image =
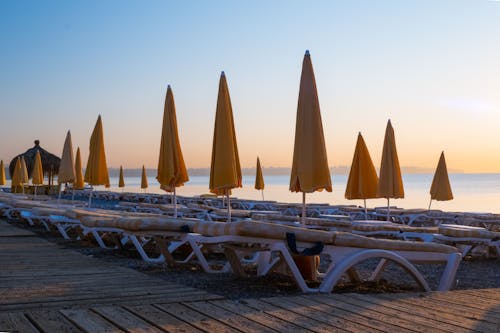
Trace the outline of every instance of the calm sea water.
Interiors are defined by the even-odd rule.
[[[452,201],[439,202],[433,201],[432,208],[454,211],[491,212],[500,213],[500,174],[450,174],[450,180],[454,197]],[[429,191],[433,174],[410,174],[403,177],[405,192],[405,199],[391,199],[391,205],[406,208],[427,208],[430,200]],[[289,182],[289,176],[265,176],[265,185],[264,196],[266,200],[272,200],[284,202],[301,202],[302,198],[301,193],[292,193],[288,190]],[[333,193],[319,192],[307,195],[307,202],[338,204],[350,204],[363,205],[362,200],[346,200],[344,196],[347,180],[347,175],[337,175],[332,175]],[[189,196],[208,193],[209,176],[192,176],[186,185],[177,189],[179,195]],[[261,192],[254,189],[254,176],[243,176],[243,188],[234,190],[232,196],[240,198],[261,200],[262,196]],[[125,191],[132,192],[144,192],[140,188],[140,177],[129,177],[124,179],[126,184]],[[146,193],[167,193],[160,190],[159,185],[153,177],[149,177],[149,186]],[[385,199],[371,199],[366,202],[369,207],[384,206],[388,204]],[[121,191],[117,188],[118,178],[110,178],[112,190]]]

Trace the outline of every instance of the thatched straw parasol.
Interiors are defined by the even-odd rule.
[[[32,177],[35,159],[36,152],[39,150],[42,162],[42,167],[44,174],[48,177],[49,181],[49,185],[53,185],[53,178],[58,172],[60,164],[60,158],[50,153],[41,147],[39,139],[34,141],[35,147],[28,149],[25,153],[15,156],[10,163],[9,167],[9,171],[11,178],[14,171],[16,160],[19,157],[23,156],[25,160],[28,172],[30,178]]]

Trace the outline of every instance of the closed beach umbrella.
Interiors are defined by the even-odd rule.
[[[345,194],[345,198],[350,200],[357,199],[364,199],[365,215],[365,219],[367,216],[366,203],[366,199],[377,198],[378,177],[367,147],[361,134],[359,132],[352,162],[347,184]]]
[[[387,199],[388,208],[387,209],[387,220],[389,220],[390,208],[389,202],[390,198],[404,198],[404,191],[403,184],[396,146],[394,131],[390,120],[389,119],[386,129],[382,155],[379,180],[377,194],[378,197]]]
[[[102,185],[109,187],[110,185],[105,153],[103,127],[100,114],[90,139],[89,155],[84,180],[90,185],[95,186]],[[89,194],[89,205],[90,207],[92,193]]]
[[[262,192],[262,198],[264,201],[264,195],[263,191],[265,186],[264,181],[261,165],[259,157],[257,157],[256,175],[255,182],[255,189],[257,190],[261,190]]]
[[[164,108],[161,140],[157,174],[156,178],[160,184],[160,188],[168,192],[173,192],[174,217],[177,217],[176,192],[176,188],[185,184],[189,179],[182,152],[178,132],[175,103],[172,90],[169,84],[167,90]]]
[[[81,158],[80,149],[78,146],[76,154],[75,167],[75,180],[73,184],[73,188],[79,190],[84,188],[84,179],[82,171],[82,163]]]
[[[33,165],[32,183],[35,187],[34,191],[34,195],[36,198],[37,190],[37,186],[43,184],[43,174],[42,163],[40,153],[41,152],[37,151],[35,156],[34,167]]]
[[[22,186],[22,182],[21,175],[22,171],[20,170],[22,169],[21,164],[21,159],[19,156],[16,160],[16,161],[13,173],[11,179],[11,183],[12,191],[16,193],[17,193],[17,187]]]
[[[218,195],[226,195],[227,199],[228,217],[229,222],[231,219],[231,214],[230,199],[231,189],[242,187],[242,177],[238,151],[237,146],[232,107],[225,74],[222,72],[220,78],[216,112],[212,151],[209,188],[211,193]]]
[[[118,187],[120,188],[124,188],[125,186],[124,175],[122,166],[120,166],[119,175],[119,180]]]
[[[75,173],[74,156],[73,152],[71,134],[68,130],[66,137],[63,148],[61,160],[58,175],[58,180],[59,184],[66,183],[71,183],[75,181]]]
[[[148,188],[148,182],[146,172],[146,170],[143,164],[142,168],[141,183],[141,189],[145,189],[144,190]]]
[[[29,175],[27,170],[27,166],[24,157],[21,157],[21,177],[20,179],[22,184],[28,184],[29,180]]]
[[[296,120],[295,138],[292,169],[289,189],[293,192],[303,192],[303,198],[302,221],[304,223],[306,215],[305,200],[305,194],[325,190],[331,193],[332,189],[331,178],[328,163],[318,96],[313,68],[309,51],[306,51],[303,61]]]
[[[430,192],[431,197],[429,205],[429,211],[431,206],[432,200],[445,201],[452,200],[453,196],[449,179],[447,169],[444,153],[444,150],[441,154],[435,173],[433,179],[431,187]]]
[[[4,164],[2,159],[0,162],[0,185],[6,185],[6,180],[5,169]]]
[[[36,155],[35,156],[33,171],[32,178],[32,184],[35,185],[42,185],[43,183],[43,173],[41,157],[39,152],[37,151]]]

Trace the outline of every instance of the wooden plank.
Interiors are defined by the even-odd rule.
[[[207,332],[220,333],[225,333],[242,332],[228,326],[221,322],[198,312],[182,304],[173,304],[169,305],[161,304],[155,304],[154,306],[172,315],[181,320],[189,323],[199,329]]]
[[[120,307],[98,307],[91,309],[121,329],[127,332],[134,333],[154,333],[163,332],[160,329],[150,324],[138,317],[134,315],[130,312]]]
[[[239,315],[221,308],[209,303],[205,302],[191,302],[189,303],[183,303],[187,306],[194,310],[204,314],[216,320],[223,322],[225,324],[243,332],[277,332],[269,328]]]
[[[356,313],[362,316],[370,318],[387,323],[391,325],[395,326],[397,331],[405,330],[405,331],[428,332],[432,332],[432,330],[427,327],[420,327],[415,325],[410,321],[404,319],[399,316],[395,316],[382,313],[378,313],[378,309],[373,309],[360,307],[341,300],[338,294],[334,295],[318,295],[314,299],[325,304],[333,306],[340,307],[351,312]]]
[[[301,296],[287,298],[288,301],[301,305],[306,306],[315,311],[316,311],[324,316],[339,318],[353,322],[358,326],[357,330],[362,332],[367,330],[374,331],[393,331],[399,328],[392,325],[368,317],[364,317],[355,313],[344,310],[341,306],[337,307],[314,301],[314,297],[309,298]]]
[[[382,307],[386,308],[395,315],[401,314],[408,319],[413,319],[415,323],[419,323],[437,328],[435,329],[452,333],[465,332],[463,333],[470,332],[470,327],[461,316],[454,316],[444,313],[439,312],[439,310],[429,311],[425,308],[411,306],[396,299],[389,301],[369,295],[349,294],[349,297],[356,300],[371,304],[378,309]]]
[[[32,322],[41,332],[48,333],[58,332],[65,333],[83,332],[75,326],[64,317],[61,313],[56,310],[38,310],[36,311],[29,311],[26,315]]]
[[[263,311],[268,314],[272,316],[276,317],[284,321],[297,325],[306,330],[321,333],[325,333],[334,332],[331,326],[324,323],[282,308],[273,305],[256,299],[246,299],[243,303],[254,309]]]
[[[89,310],[85,309],[70,309],[64,310],[64,309],[59,311],[70,321],[76,326],[82,330],[89,333],[118,333],[123,331],[118,328],[98,315]]]
[[[36,333],[39,332],[25,316],[22,312],[17,312],[13,313],[0,313],[0,331],[11,332]]]
[[[262,324],[279,332],[295,333],[306,332],[312,332],[311,330],[307,330],[294,324],[288,322],[278,318],[270,315],[262,311],[254,309],[243,304],[245,301],[216,300],[208,302],[227,310],[245,317],[251,320]]]
[[[274,297],[272,298],[264,298],[263,301],[290,311],[324,323],[331,326],[333,330],[341,331],[360,332],[367,331],[368,327],[356,324],[354,321],[347,320],[339,316],[332,315],[332,312],[323,312],[317,311],[317,309],[309,306],[289,301],[290,297]],[[382,332],[378,330],[372,327],[371,330],[375,332]]]
[[[171,315],[151,305],[143,305],[139,306],[125,306],[126,309],[142,319],[168,332],[172,333],[191,332],[195,333],[202,332],[193,326],[188,323],[178,319]]]

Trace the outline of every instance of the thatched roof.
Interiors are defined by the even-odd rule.
[[[57,174],[59,169],[61,159],[54,155],[41,148],[39,144],[39,140],[34,140],[35,146],[29,149],[24,153],[14,157],[9,166],[9,172],[12,177],[17,158],[23,156],[25,160],[29,176],[31,179],[32,175],[33,169],[36,152],[40,151],[41,158],[43,171],[45,175],[51,175],[53,176]]]

